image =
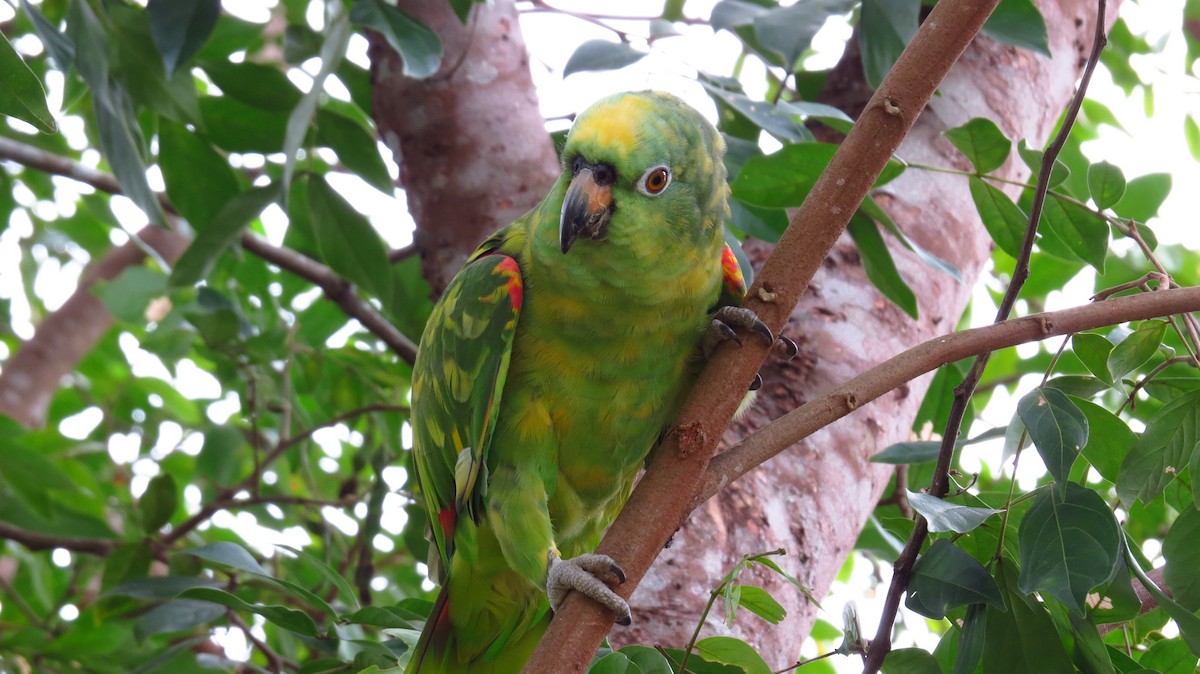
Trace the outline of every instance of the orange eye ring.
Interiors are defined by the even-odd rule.
[[[658,196],[669,186],[672,181],[672,177],[671,172],[668,166],[664,164],[660,164],[651,167],[644,173],[637,186],[639,191],[647,196]]]

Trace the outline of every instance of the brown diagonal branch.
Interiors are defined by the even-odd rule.
[[[781,329],[814,274],[861,201],[938,86],[994,8],[995,0],[944,0],[936,5],[870,102],[797,213],[753,287],[746,302],[776,333]],[[629,579],[617,590],[627,598],[689,511],[688,507],[724,430],[766,354],[766,347],[748,344],[742,350],[721,349],[706,367],[681,414],[631,498],[597,550],[612,557],[622,565]],[[574,592],[560,611],[524,671],[583,671],[611,626],[613,615]]]
[[[1116,324],[1200,310],[1200,287],[1187,287],[1121,297],[1060,311],[1027,316],[931,339],[888,360],[800,407],[751,435],[711,461],[699,491],[692,503],[693,508],[714,495],[720,489],[807,436],[913,379],[946,364],[977,355],[1030,342]]]
[[[28,427],[39,427],[44,424],[50,402],[64,376],[73,371],[101,337],[112,327],[113,319],[103,304],[90,290],[98,280],[112,280],[129,267],[141,264],[147,258],[142,246],[149,246],[162,258],[172,262],[178,259],[188,244],[186,236],[154,226],[139,231],[140,243],[132,241],[112,250],[89,268],[68,300],[39,324],[32,338],[23,343],[0,371],[0,415],[7,415]],[[4,153],[13,142],[0,137],[0,153]]]

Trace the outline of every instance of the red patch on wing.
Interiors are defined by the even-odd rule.
[[[512,307],[514,311],[519,311],[521,307],[523,299],[523,283],[519,266],[514,258],[507,256],[502,256],[501,261],[496,265],[495,272],[496,273],[507,277],[505,288],[509,296]]]
[[[456,522],[456,512],[453,506],[441,510],[438,514],[438,520],[442,527],[447,540],[452,540]]]
[[[724,246],[721,261],[725,286],[736,294],[740,294],[745,292],[745,281],[738,261],[732,250],[728,246]]]

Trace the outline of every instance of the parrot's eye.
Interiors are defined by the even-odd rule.
[[[659,164],[648,169],[639,181],[637,187],[640,192],[648,196],[656,196],[662,193],[670,184],[672,177],[669,167],[663,164]]]

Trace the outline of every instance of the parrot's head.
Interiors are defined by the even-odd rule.
[[[645,254],[670,255],[674,252],[696,250],[721,238],[721,225],[726,209],[726,175],[722,159],[724,144],[720,134],[699,112],[671,94],[650,91],[612,95],[597,102],[578,116],[567,138],[562,155],[563,172],[558,188],[565,186],[557,240],[564,255],[577,245],[611,245],[634,246]]]

